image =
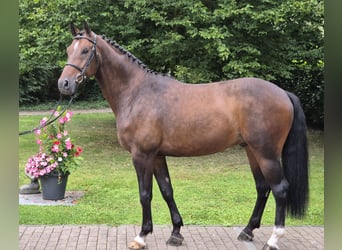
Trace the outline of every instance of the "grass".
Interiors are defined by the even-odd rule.
[[[117,141],[114,115],[110,113],[93,113],[91,114],[75,114],[68,130],[79,145],[83,147],[84,164],[69,177],[67,190],[82,190],[86,193],[75,206],[37,206],[19,205],[19,224],[104,224],[113,225],[141,223],[141,213],[136,176],[129,153],[123,150]],[[176,201],[185,224],[208,225],[246,225],[254,205],[256,194],[253,177],[250,171],[244,150],[239,147],[232,147],[221,153],[202,157],[177,158],[169,157],[168,163]],[[324,225],[324,184],[323,133],[319,131],[309,131],[310,151],[310,202],[307,215],[303,220],[287,218],[286,225]],[[29,180],[24,173],[24,167],[27,159],[37,151],[37,147],[34,142],[34,134],[19,136],[19,185],[27,184]],[[155,224],[171,224],[168,209],[160,194],[158,187],[154,180],[152,208],[153,220]],[[42,116],[19,116],[19,123],[20,131],[35,127]],[[274,221],[274,198],[270,197],[263,216],[263,225],[272,225]]]

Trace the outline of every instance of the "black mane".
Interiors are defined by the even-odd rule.
[[[168,77],[173,78],[171,75],[164,73],[157,72],[148,68],[142,61],[128,51],[116,42],[115,40],[109,39],[104,35],[101,35],[102,39],[103,39],[114,48],[118,49],[121,53],[125,55],[133,62],[137,64],[143,69],[147,72],[152,74],[165,76]],[[77,33],[77,36],[83,36],[85,32],[86,31],[82,30]]]
[[[139,65],[140,67],[148,72],[156,75],[159,74],[163,75],[168,76],[168,75],[157,72],[150,69],[139,59],[124,48],[120,45],[114,40],[108,39],[105,35],[101,35],[102,38],[109,44],[113,47],[117,49],[123,54],[127,56],[131,61]]]

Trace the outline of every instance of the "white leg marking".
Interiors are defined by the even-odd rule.
[[[143,246],[146,246],[145,239],[139,235],[138,235],[134,238],[134,242],[135,241],[138,243]]]
[[[267,244],[271,247],[278,249],[279,249],[279,248],[277,244],[278,240],[285,234],[285,230],[284,227],[274,227],[273,230],[273,232],[270,238],[267,242]]]

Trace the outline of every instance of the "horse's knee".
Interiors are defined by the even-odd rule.
[[[152,194],[150,192],[146,192],[144,191],[140,193],[140,202],[142,206],[146,206],[150,205],[152,198]]]

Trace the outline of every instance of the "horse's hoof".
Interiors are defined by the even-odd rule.
[[[172,246],[180,246],[182,243],[184,239],[184,237],[180,234],[176,234],[178,235],[171,235],[167,242],[165,243]]]
[[[130,250],[134,250],[145,249],[146,245],[141,244],[136,241],[132,241],[128,246],[128,249]]]
[[[254,237],[253,233],[251,232],[250,234],[245,232],[246,231],[242,230],[238,237],[238,240],[243,241],[252,241]]]
[[[277,250],[280,248],[270,246],[266,243],[263,247],[262,250]]]

